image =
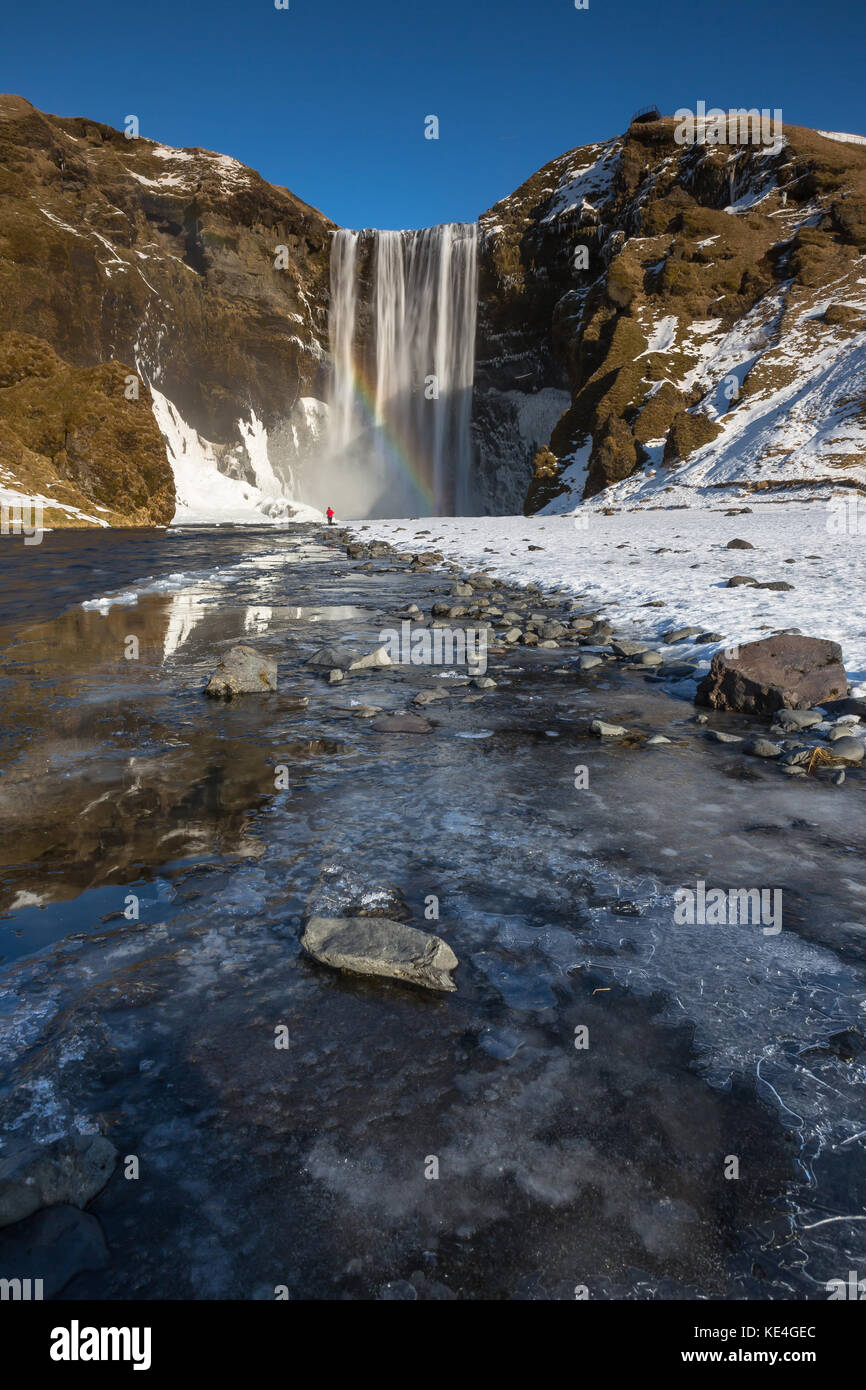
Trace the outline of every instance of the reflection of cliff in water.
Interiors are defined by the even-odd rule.
[[[200,693],[218,651],[239,640],[261,639],[302,613],[298,608],[242,607],[228,610],[207,602],[206,587],[173,594],[142,595],[138,603],[101,610],[73,608],[54,621],[33,626],[6,648],[4,663],[4,722],[0,761],[0,910],[68,899],[99,885],[129,883],[175,860],[217,854],[257,855],[261,850],[250,833],[251,814],[275,793],[275,762],[296,763],[343,749],[338,742],[298,738],[297,715],[304,702],[278,695],[254,709],[232,711],[236,730]],[[122,659],[131,636],[137,640],[138,659]]]

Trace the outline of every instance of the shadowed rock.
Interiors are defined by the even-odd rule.
[[[847,691],[847,679],[840,646],[828,640],[789,634],[778,635],[743,645],[736,654],[716,653],[712,659],[710,670],[697,687],[696,702],[724,710],[736,710],[759,714],[772,713],[783,708],[805,709],[845,695]]]
[[[94,1215],[67,1204],[59,1204],[32,1216],[0,1239],[0,1277],[43,1281],[42,1297],[55,1298],[75,1276],[83,1272],[102,1270],[110,1264],[110,1258],[100,1222]]]
[[[83,1207],[105,1186],[114,1170],[117,1160],[116,1148],[104,1136],[73,1134],[50,1143],[29,1145],[0,1160],[0,1227],[19,1222],[42,1208],[61,1204]]]
[[[205,688],[205,694],[214,698],[230,699],[239,694],[272,692],[277,690],[277,663],[271,659],[263,656],[248,646],[241,645],[232,649],[223,657]]]
[[[448,944],[437,937],[384,917],[358,917],[334,918],[312,917],[306,927],[300,942],[305,950],[317,960],[336,969],[352,973],[393,978],[436,990],[453,991],[456,987],[450,975],[459,962]]]
[[[862,740],[852,736],[842,736],[833,741],[830,750],[834,758],[843,759],[850,762],[861,762],[866,754],[866,746]]]

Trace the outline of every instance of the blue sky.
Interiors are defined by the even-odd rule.
[[[665,112],[703,100],[709,105],[781,107],[785,122],[866,134],[863,61],[866,50],[866,9],[861,0],[786,1],[599,0],[580,12],[570,0],[289,0],[289,10],[276,10],[273,0],[149,0],[136,4],[105,0],[43,0],[40,4],[3,0],[0,90],[20,93],[44,110],[64,115],[87,115],[120,128],[128,114],[139,115],[142,134],[178,146],[198,145],[233,155],[347,226],[400,227],[474,218],[543,164],[571,147],[622,132],[634,110],[655,101]],[[439,117],[439,141],[424,140],[425,116]]]

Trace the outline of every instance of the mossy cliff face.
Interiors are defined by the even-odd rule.
[[[0,96],[0,331],[27,335],[73,370],[119,364],[141,376],[141,397],[147,410],[148,382],[174,404],[184,421],[230,460],[226,469],[242,477],[247,465],[239,423],[256,416],[270,434],[272,462],[289,477],[297,403],[307,397],[324,398],[330,222],[319,212],[230,158],[201,150],[178,151],[83,118],[60,118],[43,114],[19,96]],[[100,499],[119,480],[114,457],[99,454],[100,428],[97,417],[91,426],[79,420],[76,440],[89,439],[94,450],[88,471],[82,453],[59,463],[85,498]],[[128,498],[112,494],[109,504],[129,515],[165,515],[167,496],[164,475],[147,468],[137,489],[127,473]],[[29,435],[21,411],[6,423],[23,448],[46,458],[38,437]],[[98,391],[115,388],[106,378]],[[153,490],[146,502],[141,487]]]
[[[568,505],[656,465],[673,471],[718,439],[738,411],[795,380],[804,332],[817,361],[825,343],[837,357],[866,325],[862,288],[866,242],[866,146],[833,141],[812,131],[789,127],[773,146],[679,144],[673,118],[632,125],[622,138],[573,150],[544,168],[480,219],[482,237],[476,427],[493,435],[543,391],[563,404],[546,437],[524,449],[516,465],[527,485],[525,510]],[[820,465],[843,479],[859,466],[863,448],[824,452]],[[779,487],[797,479],[794,456],[777,469]],[[828,405],[815,397],[815,429]],[[491,493],[497,488],[495,461],[488,461]],[[484,441],[478,438],[482,471],[485,466]],[[513,491],[513,481],[501,478],[503,492]]]
[[[0,487],[43,499],[43,522],[49,526],[106,523],[113,525],[165,525],[171,521],[175,508],[174,481],[162,438],[151,409],[150,394],[129,367],[114,361],[91,367],[74,367],[60,359],[44,340],[25,334],[9,332],[0,334]]]

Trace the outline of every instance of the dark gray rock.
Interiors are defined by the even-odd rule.
[[[419,707],[422,707],[440,700],[450,698],[450,693],[447,689],[441,688],[432,688],[419,691],[413,700],[413,704]]]
[[[770,759],[778,758],[782,752],[782,746],[768,739],[760,737],[756,737],[745,742],[743,751],[753,756]]]
[[[862,720],[866,720],[866,699],[847,696],[841,699],[821,702],[821,707],[830,715],[835,718],[847,714],[857,714]]]
[[[363,917],[328,918],[312,917],[307,924],[301,940],[303,948],[317,960],[336,969],[356,974],[393,978],[434,990],[452,991],[457,987],[450,975],[459,963],[450,946],[440,938],[387,918]]]
[[[20,1221],[42,1208],[62,1204],[83,1207],[106,1185],[114,1170],[118,1157],[115,1147],[102,1135],[71,1134],[47,1144],[31,1144],[17,1149],[0,1159],[0,1227]]]
[[[726,548],[731,549],[753,549],[756,547],[753,544],[741,538],[733,538],[727,543]]]
[[[37,1213],[0,1236],[0,1278],[43,1280],[43,1298],[55,1298],[77,1274],[107,1268],[110,1259],[101,1225],[96,1217],[71,1205],[55,1205]]]
[[[812,727],[822,722],[822,717],[819,712],[811,709],[780,709],[776,715],[776,722],[786,730],[800,730]]]
[[[380,647],[369,653],[360,653],[356,650],[348,647],[334,645],[320,649],[307,659],[307,665],[323,669],[358,670],[392,666],[390,655],[385,647]]]
[[[845,737],[835,740],[830,747],[833,757],[846,761],[857,763],[861,762],[866,754],[866,745],[862,740],[852,737]]]
[[[628,639],[613,639],[610,644],[613,651],[617,656],[627,658],[638,656],[648,650],[647,644],[639,641],[635,641]]]

